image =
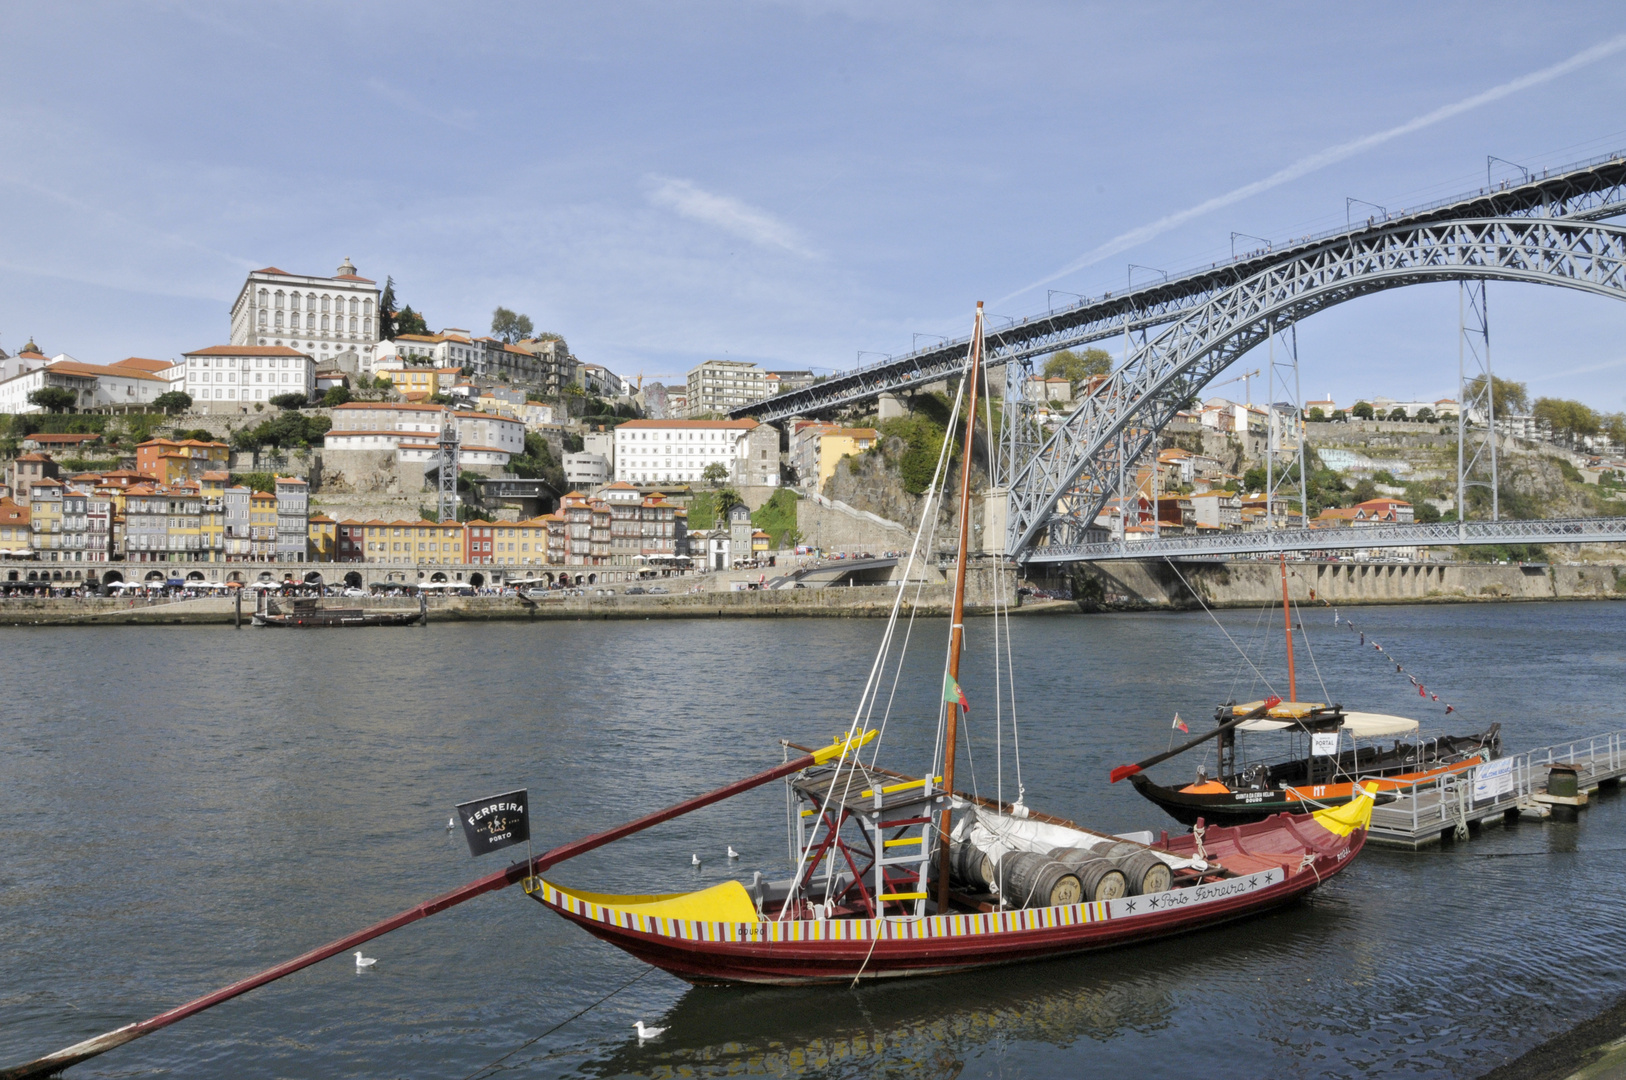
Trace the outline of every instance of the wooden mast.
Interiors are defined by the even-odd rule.
[[[983,304],[980,300],[977,305],[967,389],[967,408],[960,488],[960,517],[948,663],[948,675],[958,682],[964,626],[964,606],[970,527],[970,485],[973,463],[973,438],[983,346]],[[938,914],[947,914],[952,855],[949,841],[952,813],[951,804],[946,803],[940,818],[937,905]],[[955,781],[955,755],[958,732],[959,704],[945,700],[946,715],[942,791],[953,793]]]
[[[1280,556],[1281,579],[1286,645],[1289,690],[1288,701],[1297,702],[1291,615],[1288,593],[1288,586],[1285,565],[1285,554]]]

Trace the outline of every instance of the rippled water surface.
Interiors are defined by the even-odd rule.
[[[562,842],[781,761],[779,738],[826,741],[846,723],[883,626],[874,621],[714,621],[447,625],[414,630],[284,632],[206,628],[0,630],[7,691],[0,700],[0,1065],[15,1062],[157,1012],[496,868],[501,855],[474,862],[444,824],[456,801],[528,785],[539,844]],[[1488,829],[1472,842],[1416,854],[1371,849],[1309,901],[1261,919],[1129,950],[971,975],[844,990],[698,990],[658,972],[506,1060],[498,1075],[557,1076],[1295,1076],[1474,1076],[1599,1010],[1625,989],[1626,812],[1608,791],[1577,818]],[[480,898],[373,942],[370,973],[338,957],[76,1068],[69,1076],[465,1077],[639,974],[642,966],[509,890]],[[1514,750],[1626,727],[1618,715],[1626,663],[1626,605],[1578,604],[1355,609],[1355,620],[1460,712],[1447,718],[1322,610],[1305,613],[1316,659],[1299,656],[1300,697],[1319,696],[1318,675],[1345,706],[1418,716],[1431,729],[1467,731],[1499,719]],[[1253,691],[1232,647],[1205,615],[1015,619],[1024,782],[1031,805],[1115,830],[1175,827],[1106,771],[1167,745],[1173,713],[1204,724],[1214,702]],[[561,866],[561,882],[646,893],[785,867],[784,792],[774,785]],[[922,622],[886,738],[895,767],[923,768],[945,625]],[[978,786],[994,788],[990,622],[972,620],[964,685],[972,700]],[[1258,639],[1262,672],[1277,681],[1282,652],[1254,612],[1220,616],[1240,644]],[[630,1028],[637,1018],[669,1030],[640,1048]],[[1007,744],[1005,795],[1016,786]]]

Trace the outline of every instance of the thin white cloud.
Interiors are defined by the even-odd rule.
[[[406,90],[389,83],[380,78],[373,77],[367,79],[364,85],[371,92],[383,100],[401,109],[435,121],[451,128],[473,134],[475,129],[472,123],[473,115],[465,111],[449,111],[432,109]]]
[[[1626,359],[1618,359],[1610,361],[1574,368],[1564,371],[1544,373],[1529,377],[1525,381],[1531,383],[1537,383],[1595,373],[1618,368],[1626,365]]]
[[[707,192],[688,180],[668,177],[653,176],[648,198],[653,205],[673,211],[684,218],[714,227],[760,247],[781,249],[805,257],[812,256],[796,230],[767,211],[730,196]]]
[[[1336,145],[1299,159],[1271,175],[1123,233],[1084,254],[1048,276],[1002,297],[993,303],[1000,304],[1132,248],[1200,216],[1277,187],[1392,140],[1429,127],[1521,91],[1561,77],[1626,49],[1626,34],[1621,34],[1580,52],[1560,62],[1421,115],[1395,127]]]

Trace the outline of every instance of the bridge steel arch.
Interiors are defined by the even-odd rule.
[[[1410,224],[1334,240],[1312,250],[1296,253],[1213,296],[1144,343],[1092,394],[1083,401],[1012,475],[1007,504],[1007,551],[1022,559],[1044,536],[1049,545],[1077,545],[1116,488],[1119,465],[1137,460],[1178,410],[1227,367],[1277,330],[1339,303],[1397,287],[1445,280],[1490,279],[1560,286],[1626,300],[1626,227],[1570,219],[1497,217]]]

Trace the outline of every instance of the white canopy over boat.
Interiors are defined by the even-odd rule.
[[[1419,721],[1394,715],[1363,712],[1345,712],[1341,729],[1356,738],[1374,738],[1407,735],[1415,732],[1419,726]],[[1261,718],[1237,725],[1239,730],[1251,732],[1279,731],[1295,726],[1294,721],[1265,719]]]

